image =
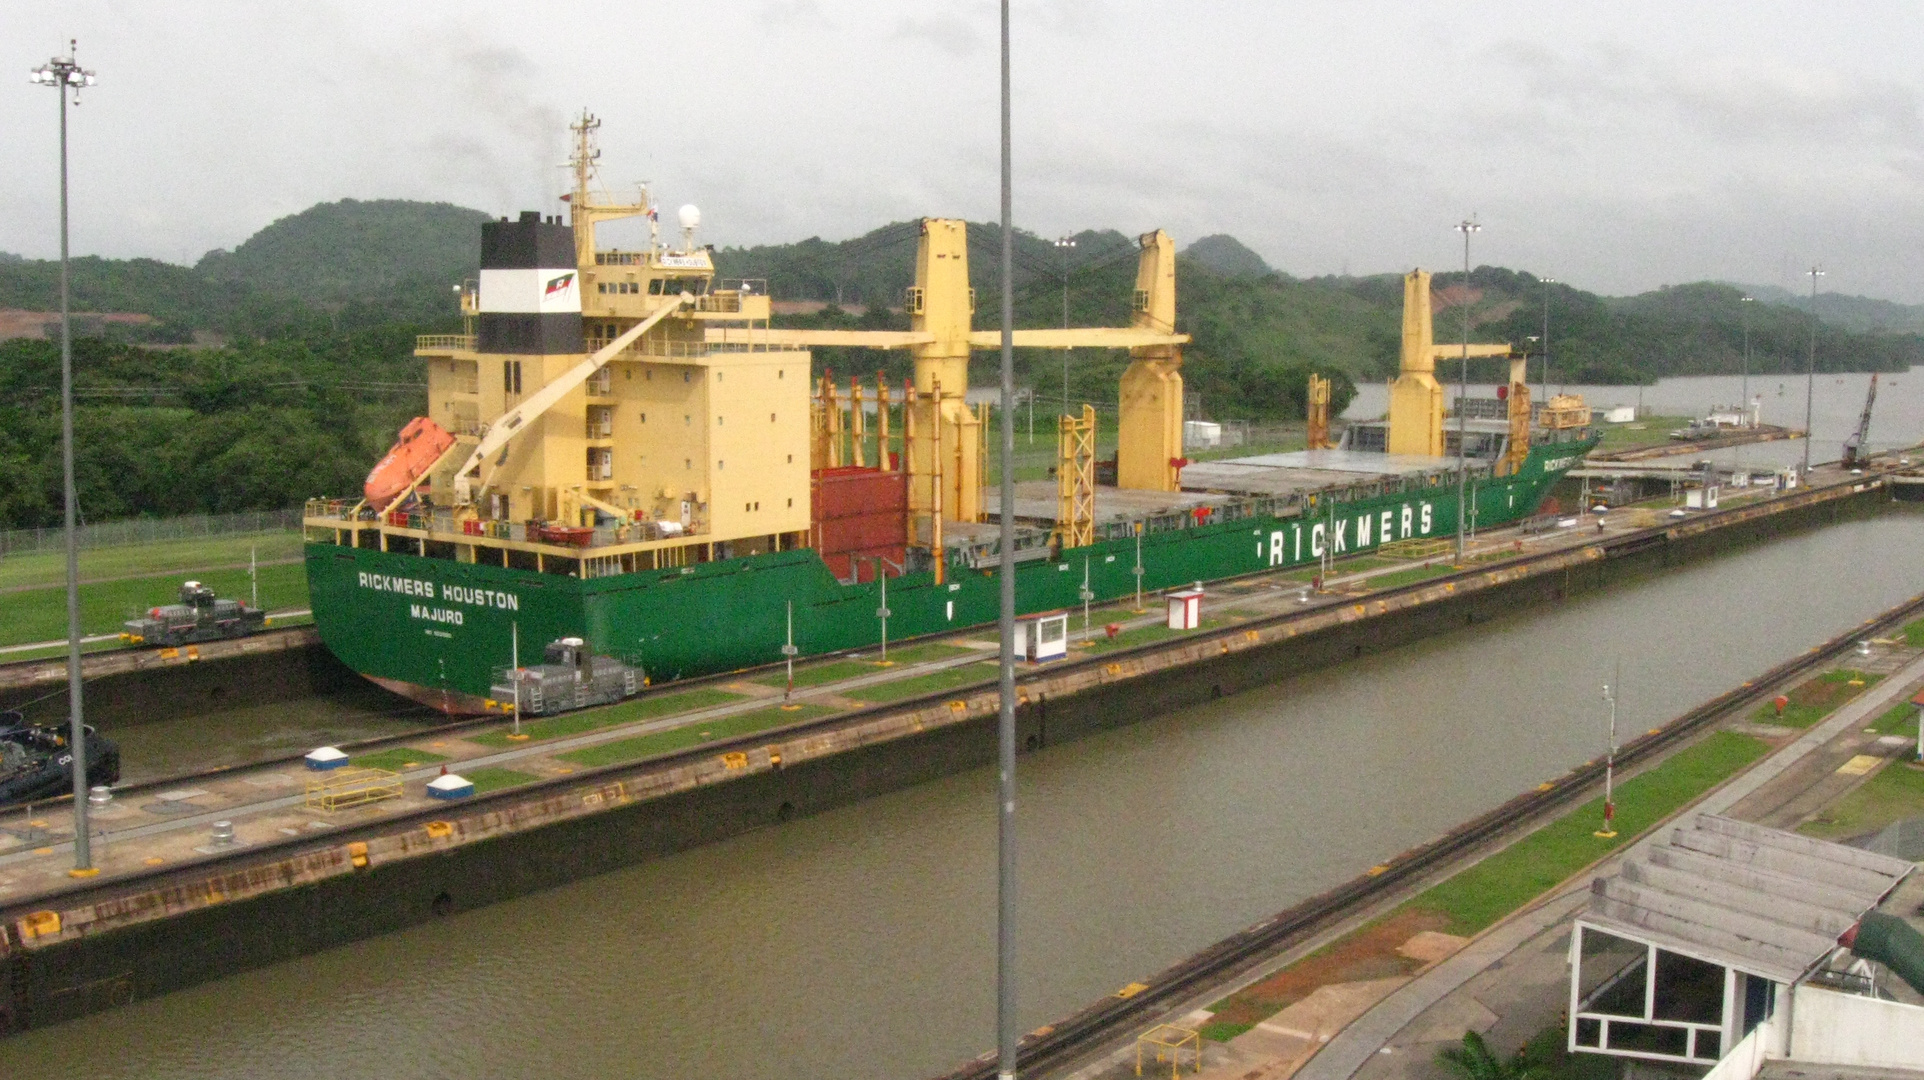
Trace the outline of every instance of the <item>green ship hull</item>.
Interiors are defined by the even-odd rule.
[[[537,660],[543,644],[567,636],[583,637],[594,651],[639,664],[653,683],[780,662],[792,612],[793,642],[803,657],[873,647],[882,635],[879,586],[839,582],[813,550],[804,549],[588,579],[310,541],[305,554],[313,614],[323,642],[344,664],[382,685],[455,714],[486,711],[488,690],[520,651],[520,663]],[[1311,499],[1291,514],[1258,514],[1141,535],[1142,589],[1153,591],[1319,562],[1326,546],[1335,558],[1368,552],[1385,543],[1455,536],[1458,492],[1449,483],[1350,500]],[[1078,607],[1086,586],[1096,604],[1130,596],[1136,591],[1137,539],[1099,541],[1016,567],[1016,604],[1022,614]],[[893,641],[992,623],[998,615],[998,572],[951,565],[944,584],[927,571],[887,579],[888,637]],[[1482,529],[1534,515],[1550,487],[1595,444],[1587,441],[1536,447],[1516,474],[1475,483],[1473,522]]]

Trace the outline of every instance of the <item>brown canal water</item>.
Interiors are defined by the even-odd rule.
[[[993,1044],[994,775],[984,768],[681,855],[1,1042],[0,1077],[26,1078],[423,1077],[768,1077],[913,1078],[944,1071]],[[1024,1029],[1038,1026],[1428,838],[1600,752],[1604,736],[1600,685],[1622,661],[1622,729],[1648,728],[1924,589],[1924,516],[1901,512],[1802,534],[1020,759],[1020,1011]]]

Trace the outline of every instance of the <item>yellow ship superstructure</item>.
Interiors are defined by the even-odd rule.
[[[709,250],[694,241],[700,215],[691,205],[680,210],[681,244],[664,243],[645,188],[631,201],[612,201],[596,187],[595,117],[576,123],[569,221],[531,213],[485,226],[481,277],[461,291],[469,334],[423,336],[415,351],[427,362],[429,418],[455,436],[454,444],[389,506],[324,506],[317,511],[350,545],[449,554],[461,561],[599,576],[808,546],[811,526],[811,471],[840,466],[843,433],[864,423],[864,404],[811,382],[810,347],[831,345],[908,350],[915,374],[900,399],[899,453],[878,441],[872,467],[907,473],[907,543],[940,551],[945,525],[980,523],[987,516],[983,488],[988,408],[967,403],[969,355],[1000,346],[998,332],[974,330],[966,222],[932,217],[921,222],[913,285],[903,298],[908,332],[771,329],[771,304],[765,282],[718,280]],[[1174,492],[1181,462],[1181,334],[1175,333],[1175,245],[1159,230],[1143,236],[1131,327],[1016,331],[1018,347],[1128,347],[1133,360],[1121,391],[1118,486]],[[641,250],[600,249],[594,237],[599,223],[638,216],[650,220],[650,242]],[[893,390],[879,385],[877,423],[886,434]],[[372,522],[343,530],[342,519]]]

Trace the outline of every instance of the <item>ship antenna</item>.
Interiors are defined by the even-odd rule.
[[[592,264],[595,251],[594,218],[590,211],[589,182],[596,176],[595,163],[600,154],[594,140],[594,134],[602,121],[584,108],[577,122],[569,126],[576,136],[570,162],[574,180],[573,189],[568,198],[570,205],[570,221],[577,250],[577,265]]]
[[[571,201],[573,208],[572,217],[575,223],[580,224],[582,210],[588,206],[590,181],[597,175],[595,165],[601,153],[595,143],[594,134],[601,124],[601,120],[584,109],[578,121],[570,126],[575,135],[575,145],[571,157],[574,185]]]

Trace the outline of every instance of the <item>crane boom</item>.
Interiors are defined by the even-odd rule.
[[[1857,429],[1845,442],[1843,450],[1843,464],[1846,469],[1856,467],[1869,456],[1865,451],[1877,388],[1877,373],[1872,373],[1866,400]]]

